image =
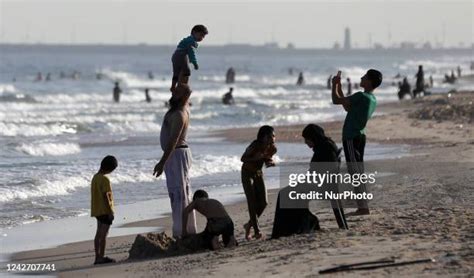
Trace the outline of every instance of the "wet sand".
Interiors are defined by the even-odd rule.
[[[368,142],[411,145],[411,156],[382,161],[391,167],[391,172],[397,174],[382,178],[383,186],[373,189],[374,194],[383,194],[384,198],[373,202],[370,216],[349,217],[350,231],[339,230],[330,209],[319,205],[312,206],[312,210],[319,218],[322,231],[313,234],[292,236],[275,240],[245,242],[242,225],[248,218],[246,202],[228,206],[228,210],[236,225],[236,234],[241,246],[232,249],[196,253],[166,258],[137,261],[127,261],[128,253],[135,236],[124,236],[109,239],[106,253],[120,262],[116,264],[96,267],[92,265],[94,257],[92,241],[73,243],[49,249],[18,253],[13,256],[13,262],[32,263],[55,263],[61,277],[103,276],[128,277],[199,277],[203,276],[224,277],[260,277],[264,276],[309,277],[317,275],[319,270],[341,264],[387,258],[402,260],[436,258],[437,262],[391,268],[341,273],[345,275],[377,277],[382,276],[440,276],[469,276],[474,274],[474,155],[474,125],[472,120],[474,93],[470,92],[425,98],[381,105],[377,109],[379,115],[370,120],[367,129]],[[221,131],[215,135],[239,142],[249,142],[256,134],[256,128],[247,128]],[[471,118],[460,115],[430,118],[429,112],[420,116],[418,112],[424,109],[443,109],[460,104],[464,107]],[[300,133],[304,125],[276,127],[277,141],[302,142]],[[271,232],[276,195],[274,191],[269,193],[269,204],[260,221],[263,230],[269,238]],[[127,224],[129,226],[162,226],[169,232],[171,222],[169,217]],[[340,142],[341,121],[321,124],[336,142]],[[205,221],[201,216],[198,220],[198,228],[203,230]]]

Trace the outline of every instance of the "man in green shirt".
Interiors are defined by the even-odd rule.
[[[342,138],[345,156],[348,166],[348,170],[351,175],[364,172],[363,160],[366,141],[365,130],[366,125],[375,110],[377,102],[373,92],[382,82],[382,73],[371,68],[361,79],[360,85],[364,90],[349,96],[344,97],[341,84],[341,71],[332,79],[332,103],[338,105],[342,105],[347,112],[343,127]],[[357,200],[357,205],[358,209],[351,215],[365,215],[370,214],[367,202],[367,200]],[[361,183],[360,185],[354,188],[357,194],[366,192],[366,185]]]

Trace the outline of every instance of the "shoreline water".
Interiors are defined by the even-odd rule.
[[[409,270],[403,268],[401,273],[430,273],[434,275],[465,273],[474,267],[468,260],[467,253],[472,246],[467,233],[472,227],[472,207],[466,207],[464,212],[458,210],[455,205],[435,212],[436,223],[445,223],[445,227],[438,232],[430,231],[430,227],[418,226],[417,222],[426,223],[419,216],[408,211],[400,211],[383,208],[375,209],[372,216],[349,221],[354,231],[344,232],[338,231],[327,210],[317,212],[324,226],[330,229],[319,234],[319,241],[311,236],[298,236],[271,242],[255,242],[253,247],[246,243],[236,249],[208,253],[203,260],[196,254],[185,255],[180,260],[186,261],[193,260],[203,264],[203,269],[186,268],[179,270],[177,261],[171,258],[138,262],[123,262],[118,265],[96,268],[91,267],[92,245],[90,241],[65,245],[47,250],[38,250],[16,254],[12,257],[14,261],[47,261],[48,256],[56,256],[63,266],[60,271],[69,270],[68,276],[84,274],[103,275],[113,273],[120,276],[144,275],[159,270],[174,276],[194,274],[233,275],[244,274],[238,267],[242,259],[248,260],[253,258],[247,267],[254,273],[261,273],[257,262],[267,261],[273,257],[277,260],[270,264],[274,269],[272,275],[287,275],[292,272],[302,274],[312,273],[314,267],[302,266],[306,260],[321,259],[317,264],[321,266],[353,261],[362,256],[368,256],[358,241],[366,242],[367,248],[372,248],[371,257],[393,255],[399,252],[405,253],[403,258],[425,255],[442,256],[442,251],[455,253],[456,264],[452,265],[442,262],[428,268],[414,267]],[[419,100],[403,102],[399,104],[388,104],[383,110],[391,112],[370,120],[368,128],[369,140],[384,143],[411,143],[411,152],[418,155],[414,157],[399,158],[400,162],[417,167],[427,159],[436,158],[441,161],[463,161],[468,165],[474,161],[472,143],[473,127],[468,124],[463,126],[455,121],[445,121],[419,120],[405,116],[433,98],[426,98]],[[119,260],[125,259],[134,235],[117,238],[111,238],[109,250],[116,250]],[[450,171],[461,175],[444,178],[452,185],[469,180],[468,174],[452,168],[447,164],[434,173],[442,178]],[[298,136],[301,125],[291,127],[277,128],[278,141],[299,141]],[[246,218],[245,203],[238,202],[230,207],[232,217],[236,219],[238,236],[242,234],[241,221]],[[271,226],[275,195],[273,191],[270,195],[270,203],[262,220],[264,230],[267,234]],[[254,136],[255,131],[236,130],[240,137],[226,131],[219,135],[226,135],[227,139],[247,141]],[[158,220],[145,220],[128,226],[139,226],[161,224],[164,228],[169,218]],[[468,200],[472,199],[472,194],[469,188],[458,188],[460,194],[465,194]],[[436,188],[436,182],[428,177],[424,177],[425,181],[420,184],[421,191],[424,183]],[[331,261],[314,253],[315,246],[321,253],[333,256]],[[77,250],[88,253],[85,258],[74,259]],[[284,264],[290,254],[300,261],[291,259],[292,265]],[[420,215],[434,213],[419,206]],[[347,255],[338,255],[331,250],[335,248],[344,251]],[[71,246],[75,246],[69,255],[62,252]],[[377,275],[389,275],[393,272],[376,271]],[[295,252],[295,246],[308,252]],[[330,130],[328,134],[337,134],[336,130]],[[390,246],[394,250],[386,251],[386,246]],[[247,134],[252,137],[245,138],[242,134]],[[203,228],[202,218],[199,227]],[[256,253],[251,250],[263,250]]]

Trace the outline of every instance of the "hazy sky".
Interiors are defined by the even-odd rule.
[[[446,46],[470,45],[473,40],[473,0],[414,1],[379,0],[353,1],[288,1],[232,1],[228,0],[202,1],[157,1],[68,0],[56,1],[46,0],[0,0],[0,41],[7,42],[78,43],[121,43],[176,44],[178,40],[187,35],[194,24],[202,23],[208,27],[210,33],[203,43],[210,45],[233,43],[245,43],[260,44],[274,40],[283,46],[292,41],[297,47],[331,47],[336,40],[342,43],[345,26],[351,28],[353,46],[366,47],[370,43],[378,42],[385,45],[407,41],[421,43],[428,40],[433,44],[444,41]]]

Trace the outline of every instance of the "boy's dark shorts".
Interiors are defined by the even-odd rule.
[[[211,249],[212,245],[211,243],[212,239],[216,236],[222,235],[223,241],[225,246],[227,246],[232,236],[234,236],[234,223],[230,217],[224,217],[220,218],[209,218],[205,229],[203,233],[206,243]]]
[[[101,216],[96,216],[97,219],[99,223],[107,225],[112,225],[114,219],[114,215],[99,215]]]
[[[191,75],[191,71],[189,65],[189,59],[186,52],[180,50],[176,50],[173,55],[172,57],[173,73],[173,81],[178,81],[180,74],[184,76],[184,77],[188,77]]]

